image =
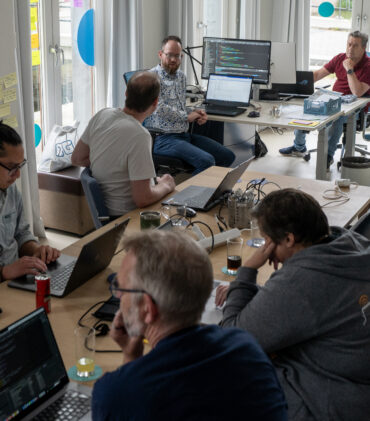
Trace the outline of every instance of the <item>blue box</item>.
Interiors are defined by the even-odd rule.
[[[341,110],[341,101],[340,97],[336,98],[331,98],[323,101],[318,98],[312,97],[304,99],[304,113],[308,114],[323,115],[331,115],[336,113]]]

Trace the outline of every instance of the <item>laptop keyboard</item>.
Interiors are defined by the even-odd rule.
[[[56,273],[52,274],[50,283],[51,289],[56,290],[64,290],[72,272],[76,263],[77,262],[73,261],[64,266],[62,270],[61,270]]]
[[[90,411],[91,405],[91,399],[89,396],[73,391],[67,390],[63,396],[50,405],[37,416],[33,419],[39,421],[47,421],[72,420],[76,421],[79,420],[86,414]]]
[[[222,115],[232,115],[235,113],[239,112],[240,109],[236,107],[231,107],[219,106],[207,104],[204,108],[207,114]],[[245,110],[241,110],[242,113]]]

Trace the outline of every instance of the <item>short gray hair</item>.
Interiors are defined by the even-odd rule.
[[[361,43],[362,47],[366,48],[368,41],[368,35],[365,33],[360,32],[360,31],[357,30],[350,33],[349,32],[348,38],[350,37],[359,38],[361,39]]]
[[[188,235],[177,232],[161,231],[156,230],[139,233],[123,239],[123,247],[134,254],[137,261],[131,277],[132,287],[143,289],[152,297],[158,307],[161,320],[172,325],[183,327],[198,323],[204,310],[207,301],[212,290],[213,282],[213,274],[211,262],[205,250],[201,247]]]

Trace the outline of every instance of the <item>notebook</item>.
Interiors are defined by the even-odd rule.
[[[300,97],[304,98],[309,96],[314,93],[314,85],[313,72],[307,71],[296,71],[296,83],[290,84],[280,84],[272,83],[272,89],[278,92],[280,96],[285,96]]]
[[[0,346],[1,350],[0,357],[1,376],[0,389],[0,420],[41,420],[66,419],[72,415],[74,420],[91,420],[91,388],[75,383],[70,383],[64,364],[47,316],[42,307],[29,314],[0,331]]]
[[[124,231],[130,219],[124,221],[115,225],[105,232],[99,235],[83,246],[78,258],[63,254],[56,261],[48,266],[47,276],[49,274],[51,281],[51,295],[58,297],[64,297],[78,287],[83,284],[109,265],[110,262],[116,250],[118,242]],[[33,275],[28,275],[8,282],[9,287],[22,289],[30,291],[36,291],[36,286]]]
[[[168,199],[162,204],[174,205],[176,206],[181,205],[185,205],[194,209],[204,211],[208,211],[219,203],[226,192],[227,193],[231,191],[238,180],[247,168],[254,158],[254,156],[236,167],[227,173],[217,188],[204,187],[191,185]]]
[[[209,78],[205,102],[205,111],[209,114],[214,114],[228,116],[235,116],[243,113],[246,109],[238,107],[249,107],[253,78],[251,76],[223,75],[210,73]]]

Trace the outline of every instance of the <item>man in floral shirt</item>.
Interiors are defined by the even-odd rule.
[[[177,36],[168,36],[162,42],[162,48],[159,52],[160,64],[150,70],[157,73],[160,79],[160,93],[159,102],[156,110],[146,122],[146,126],[162,130],[164,135],[157,136],[154,147],[154,152],[159,155],[165,155],[179,158],[194,167],[194,175],[213,165],[229,167],[235,159],[234,153],[219,143],[207,137],[196,134],[188,133],[189,123],[195,122],[202,126],[207,120],[207,115],[203,109],[197,109],[188,113],[185,106],[186,80],[185,74],[179,69],[182,57],[182,42]]]

